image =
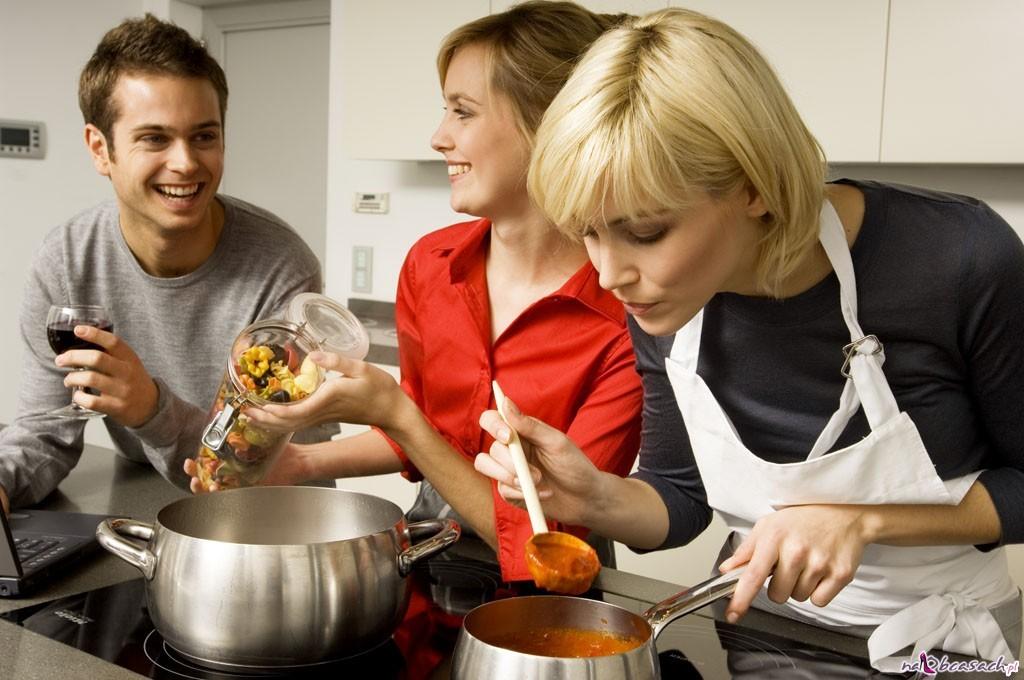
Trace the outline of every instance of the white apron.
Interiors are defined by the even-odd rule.
[[[878,339],[864,334],[858,323],[854,270],[843,228],[830,202],[822,208],[819,238],[840,280],[840,306],[851,336],[843,372],[849,376],[838,407],[805,460],[782,465],[760,459],[743,445],[729,419],[697,371],[703,311],[678,332],[666,366],[711,507],[719,512],[730,529],[745,537],[758,519],[784,506],[811,504],[958,504],[981,472],[945,482],[938,475],[913,422],[899,409],[881,368],[884,358]],[[788,604],[814,620],[835,626],[858,625],[878,626],[867,642],[872,665],[883,672],[899,672],[901,660],[915,661],[916,657],[897,658],[892,655],[910,645],[912,654],[937,648],[988,660],[1014,658],[989,608],[1017,596],[1002,547],[983,554],[971,546],[899,547],[869,544],[853,580],[824,608],[791,599]],[[857,443],[825,456],[861,403],[872,432]]]

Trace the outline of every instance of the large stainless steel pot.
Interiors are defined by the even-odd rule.
[[[474,609],[464,619],[454,654],[452,680],[476,680],[480,678],[491,680],[656,680],[661,677],[655,644],[656,637],[672,621],[733,592],[743,567],[699,584],[653,606],[641,616],[608,602],[561,596],[536,596],[511,598],[489,602]],[[565,628],[601,631],[642,640],[642,644],[628,651],[606,656],[579,658],[541,656],[515,651],[493,644],[493,640],[540,626],[547,628]]]
[[[449,519],[406,524],[401,508],[386,500],[365,494],[314,487],[251,487],[185,498],[160,509],[155,524],[109,518],[96,529],[102,547],[143,571],[150,614],[156,628],[171,647],[209,667],[228,669],[238,666],[286,667],[323,662],[360,653],[386,640],[402,620],[408,603],[409,587],[406,577],[415,562],[445,549],[459,538],[459,525]],[[413,538],[429,533],[433,536],[413,546]],[[149,544],[124,539],[125,534]]]

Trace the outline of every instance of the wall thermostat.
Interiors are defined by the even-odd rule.
[[[43,158],[45,154],[45,124],[41,122],[6,120],[0,118],[0,157],[31,158]]]
[[[354,211],[360,213],[375,213],[382,214],[388,212],[389,194],[385,192],[381,193],[373,193],[357,192],[354,198]]]

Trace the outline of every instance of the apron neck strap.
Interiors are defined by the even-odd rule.
[[[823,204],[819,220],[819,239],[840,283],[840,304],[844,320],[850,332],[851,343],[865,336],[859,324],[857,313],[857,292],[853,264],[843,226],[831,202],[826,200]]]
[[[860,326],[857,314],[857,289],[852,259],[843,226],[831,202],[826,199],[821,209],[819,227],[819,239],[839,281],[841,311],[850,334],[850,343],[843,347],[844,360],[841,371],[847,377],[837,410],[833,414],[812,448],[807,460],[819,457],[831,450],[852,417],[861,405],[872,430],[899,415],[899,409],[882,369],[884,358],[881,343],[876,336],[866,336]]]
[[[842,224],[832,204],[826,200],[821,209],[819,227],[819,238],[839,281],[841,311],[850,335],[850,343],[837,352],[836,368],[848,377],[839,401],[839,407],[833,414],[812,448],[808,459],[819,457],[831,449],[842,433],[850,419],[863,404],[865,415],[872,429],[899,415],[899,409],[881,367],[884,360],[881,343],[873,336],[866,336],[860,326],[857,314],[857,292],[853,263]],[[703,309],[676,334],[670,357],[688,373],[696,375],[702,331]]]

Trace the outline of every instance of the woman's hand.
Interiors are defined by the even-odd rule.
[[[523,415],[510,400],[506,400],[508,420],[518,433],[530,466],[547,517],[569,524],[585,525],[587,511],[593,507],[599,495],[601,472],[565,434],[534,418]],[[507,445],[512,434],[496,410],[487,410],[480,416],[480,424],[495,440],[488,453],[478,453],[474,463],[475,470],[498,481],[499,492],[503,498],[520,507],[526,507]]]
[[[852,580],[868,540],[863,520],[864,507],[849,505],[809,505],[784,508],[759,520],[732,556],[721,563],[719,570],[725,572],[747,564],[725,613],[729,621],[734,622],[744,615],[763,584],[770,578],[767,593],[772,602],[783,603],[790,598],[800,601],[810,600],[816,606],[825,606]]]
[[[317,445],[302,445],[289,443],[281,452],[268,468],[263,478],[259,481],[259,485],[296,485],[314,478],[315,473],[311,465],[311,457],[316,455],[315,449]],[[184,471],[190,478],[190,489],[193,494],[198,494],[218,491],[223,488],[219,482],[211,481],[205,484],[198,468],[201,464],[192,457],[184,461]]]
[[[315,454],[314,449],[316,445],[304,445],[289,443],[273,461],[260,481],[259,485],[296,485],[314,479],[314,472],[310,464],[310,456]]]
[[[326,380],[313,394],[299,402],[286,405],[268,404],[258,408],[249,408],[244,412],[252,421],[269,430],[280,432],[294,432],[313,425],[329,422],[338,422],[373,425],[386,428],[398,411],[398,407],[406,396],[399,385],[390,374],[368,363],[325,352],[313,352],[308,357],[322,369],[339,372],[341,376]]]

